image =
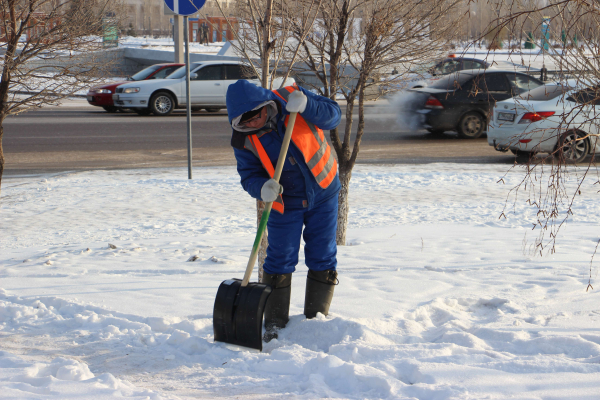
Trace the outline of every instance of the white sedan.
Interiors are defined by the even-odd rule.
[[[131,109],[141,115],[153,114],[159,116],[169,115],[175,108],[186,108],[185,86],[186,82],[186,68],[182,67],[163,79],[127,83],[117,87],[116,92],[113,96],[113,102],[116,107]],[[260,82],[254,74],[249,73],[250,69],[237,62],[225,61],[192,62],[190,69],[190,96],[191,104],[194,109],[204,108],[211,113],[226,107],[225,98],[228,86],[240,79],[247,79],[259,86]]]
[[[600,153],[600,142],[596,139],[599,132],[600,88],[589,87],[584,89],[574,90],[570,87],[556,84],[541,86],[519,96],[496,103],[488,128],[487,136],[489,144],[499,151],[511,150],[515,155],[529,158],[534,153],[551,153],[563,158],[567,161],[575,163],[581,162],[589,154]]]

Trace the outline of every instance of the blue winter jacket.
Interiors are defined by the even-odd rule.
[[[337,173],[335,178],[325,190],[320,187],[305,162],[302,154],[291,141],[279,183],[285,188],[282,195],[285,208],[311,208],[337,195],[341,186]],[[281,106],[277,123],[277,129],[262,135],[259,139],[275,168],[285,132],[284,117],[289,114],[285,109],[285,102],[271,91],[258,86],[245,80],[239,80],[227,89],[226,102],[230,123],[236,117],[256,107],[267,100],[273,100]],[[232,144],[237,162],[237,168],[243,188],[254,198],[261,199],[261,189],[263,185],[270,177],[262,165],[261,161],[250,151],[243,148],[243,141],[239,140],[242,133],[233,131]],[[337,102],[299,88],[307,97],[307,105],[305,111],[299,115],[323,130],[329,130],[337,127],[341,119],[341,111]]]

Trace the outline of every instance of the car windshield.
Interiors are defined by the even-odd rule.
[[[414,72],[421,75],[430,73],[434,72],[436,65],[437,67],[437,62],[433,61],[429,62],[419,66],[415,66]]]
[[[455,90],[463,86],[467,81],[473,77],[473,74],[463,73],[452,73],[452,74],[445,76],[434,82],[429,86],[430,88],[446,90]]]
[[[161,65],[155,65],[146,68],[142,70],[130,77],[130,80],[135,81],[139,81],[144,80],[149,76],[156,71],[161,68]]]
[[[182,66],[171,74],[166,77],[166,79],[179,79],[185,77],[186,73],[186,67]],[[201,66],[197,64],[192,64],[192,71],[194,71],[197,67]]]
[[[451,60],[446,60],[440,64],[436,66],[435,71],[436,74],[443,75],[450,74],[450,73],[458,71],[460,68],[460,61],[457,59],[453,59]]]
[[[573,88],[563,85],[543,85],[536,88],[526,92],[520,94],[519,97],[525,100],[541,101],[545,101],[554,99],[558,97]]]

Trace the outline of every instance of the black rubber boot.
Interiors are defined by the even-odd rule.
[[[326,316],[328,315],[330,304],[331,303],[335,287],[339,282],[337,278],[337,272],[333,270],[317,271],[309,270],[307,278],[305,297],[304,315],[309,319],[315,317],[318,312],[319,312]]]
[[[289,311],[291,292],[291,288],[292,274],[268,274],[263,272],[261,282],[270,285],[273,289],[267,300],[265,307],[264,314],[265,326],[266,332],[263,339],[267,342],[277,337],[277,330],[285,327],[289,319]]]

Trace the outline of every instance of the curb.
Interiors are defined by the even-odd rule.
[[[18,91],[17,91],[9,91],[9,93],[27,95],[32,95],[39,94],[39,92]],[[66,98],[72,98],[74,97],[79,98],[83,98],[85,99],[87,95],[77,94],[73,94],[65,97]],[[63,95],[52,93],[47,93],[50,95],[63,96]]]

